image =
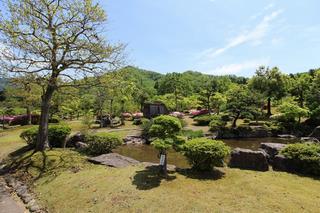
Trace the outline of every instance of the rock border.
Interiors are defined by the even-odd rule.
[[[39,213],[43,213],[47,212],[45,209],[40,206],[35,197],[30,191],[27,186],[27,185],[20,181],[10,175],[6,175],[5,174],[4,179],[7,185],[11,191],[12,192],[16,193],[18,197],[22,200],[25,205],[26,208],[31,212]]]

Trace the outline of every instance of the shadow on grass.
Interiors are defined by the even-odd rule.
[[[191,169],[177,169],[177,173],[181,174],[182,175],[187,177],[188,178],[202,180],[217,180],[223,178],[225,175],[225,173],[217,169],[215,169],[211,171],[198,171]]]
[[[174,173],[168,171],[168,175],[169,176],[165,177],[160,173],[160,167],[156,165],[151,165],[153,166],[149,166],[145,167],[145,169],[141,171],[137,171],[135,175],[132,183],[137,186],[135,187],[140,190],[149,190],[156,187],[160,186],[162,180],[171,181],[177,178],[175,177],[177,176],[171,175]]]
[[[80,162],[78,157],[73,155],[68,152],[62,152],[58,150],[52,151],[35,152],[31,149],[27,147],[24,147],[10,154],[10,159],[7,160],[5,168],[1,172],[2,174],[13,173],[17,178],[28,180],[32,182],[38,180],[43,177],[45,177],[44,181],[46,183],[50,182],[56,178],[59,174],[65,171],[70,171],[77,174],[81,169],[82,161]]]

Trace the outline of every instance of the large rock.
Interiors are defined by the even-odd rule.
[[[317,126],[309,136],[310,137],[316,138],[316,139],[320,140],[320,126],[318,126],[318,128]]]
[[[77,142],[83,142],[85,139],[85,135],[79,132],[72,136],[67,139],[66,144],[67,147],[75,147]]]
[[[291,160],[286,158],[285,156],[281,155],[276,155],[273,160],[272,165],[273,170],[278,171],[284,171],[288,172],[292,171],[291,164],[292,166],[292,164]]]
[[[108,166],[117,168],[121,168],[126,167],[132,165],[136,165],[140,163],[140,162],[134,159],[120,155],[116,153],[111,153],[109,154],[105,154],[95,157],[89,158],[88,160],[93,163],[98,164],[100,164]]]
[[[289,139],[294,139],[297,137],[295,135],[285,134],[281,134],[277,136],[280,138]]]
[[[265,151],[268,155],[268,157],[271,161],[286,145],[287,144],[275,143],[262,143],[260,146],[261,149]]]
[[[304,143],[308,142],[315,143],[320,143],[320,142],[317,138],[311,137],[302,137],[301,136],[300,141]]]
[[[146,144],[147,140],[140,136],[131,135],[133,136],[128,136],[123,139],[124,143],[127,144]]]
[[[255,151],[247,149],[236,148],[236,149],[232,151],[231,156],[231,158],[229,164],[230,167],[244,169],[254,170],[261,171],[267,171],[269,168],[266,155],[263,151]]]
[[[88,146],[89,145],[83,142],[76,142],[75,145],[76,148],[79,149],[83,150],[87,148]]]

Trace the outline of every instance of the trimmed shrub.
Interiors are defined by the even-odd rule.
[[[20,135],[20,139],[21,138],[25,141],[26,141],[27,144],[31,146],[35,146],[37,138],[38,131],[38,127],[34,127],[27,129],[23,131]]]
[[[246,118],[242,121],[247,124],[251,122],[251,120],[247,118]]]
[[[224,125],[228,124],[224,121],[217,119],[215,119],[211,121],[209,125],[210,127],[210,131],[217,131],[221,128],[226,126]]]
[[[13,116],[13,117],[10,122],[9,124],[10,126],[19,125],[27,125],[28,123],[28,115],[24,114],[26,115],[21,115]],[[40,115],[33,114],[32,116],[31,114],[31,123],[35,125],[38,124],[39,124],[40,116]]]
[[[85,137],[85,141],[88,145],[88,147],[86,149],[87,153],[91,154],[92,155],[98,155],[110,153],[112,152],[112,150],[119,146],[123,143],[120,137],[116,135],[108,133],[100,133],[98,134],[87,134]]]
[[[141,126],[142,130],[142,134],[143,136],[148,138],[149,136],[149,131],[153,123],[153,121],[148,119],[143,119],[142,122]]]
[[[49,145],[52,147],[60,148],[64,147],[65,141],[67,137],[70,133],[71,132],[71,128],[65,125],[50,125],[48,129],[48,135]],[[28,143],[26,144],[32,145],[30,146],[35,146],[37,140],[38,128],[39,127],[33,127],[23,131],[20,135],[20,137]]]
[[[136,118],[138,119],[134,119],[132,124],[135,125],[141,125],[142,123],[142,119],[140,118]]]
[[[50,127],[49,125],[48,133],[49,143],[51,147],[63,147],[65,146],[65,142],[67,137],[71,132],[71,128],[65,125],[51,125]]]
[[[218,116],[220,116],[222,121],[227,122],[232,120],[231,116],[228,114],[221,114]]]
[[[201,115],[196,117],[195,116],[194,120],[197,124],[199,126],[206,126],[210,124],[208,123],[212,122],[210,121],[214,119],[214,116],[210,115]]]
[[[162,115],[155,118],[154,117],[153,123],[150,128],[149,130],[149,134],[153,137],[164,138],[172,137],[176,135],[181,131],[182,127],[181,123],[179,119],[171,116],[166,115]]]
[[[199,138],[204,136],[204,134],[202,130],[195,130],[197,131],[189,130],[182,130],[182,135],[188,138],[189,139]]]
[[[183,146],[183,153],[187,158],[193,169],[200,171],[208,171],[212,170],[214,166],[223,166],[223,161],[225,157],[229,155],[231,149],[227,146],[221,141],[214,140],[203,138],[198,138],[186,142]]]
[[[60,118],[58,116],[54,116],[49,119],[49,123],[60,123]]]
[[[295,143],[297,144],[291,144],[285,147],[281,152],[282,155],[291,160],[293,165],[291,165],[296,172],[313,175],[320,176],[320,145],[318,144],[317,144]]]

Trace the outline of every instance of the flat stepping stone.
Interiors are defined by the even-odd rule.
[[[118,168],[123,168],[128,166],[135,165],[139,164],[140,162],[134,159],[127,157],[121,155],[116,153],[112,153],[108,154],[104,154],[96,157],[88,158],[88,161],[97,164],[106,165],[106,166]]]

